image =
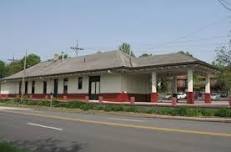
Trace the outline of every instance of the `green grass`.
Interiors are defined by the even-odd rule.
[[[154,114],[165,115],[180,116],[199,117],[197,116],[218,117],[231,117],[231,109],[229,108],[209,108],[189,107],[167,107],[151,106],[147,106],[127,105],[111,105],[107,104],[87,103],[77,101],[73,102],[63,102],[53,101],[52,103],[53,107],[59,107],[68,108],[75,109],[73,108],[84,110],[84,111],[91,110],[101,110],[109,112],[109,111],[122,112],[130,112],[143,113]],[[2,105],[20,105],[25,105],[46,106],[50,106],[50,101],[40,100],[42,101],[23,100],[22,104],[18,100],[14,99],[11,99],[13,100],[1,100]]]
[[[17,148],[16,146],[6,142],[0,142],[0,152],[29,152],[29,151],[22,149]]]

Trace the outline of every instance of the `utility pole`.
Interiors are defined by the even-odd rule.
[[[84,50],[84,48],[80,48],[78,43],[78,39],[76,45],[77,46],[73,46],[69,48],[72,49],[75,53],[77,57],[78,55],[80,50]]]
[[[22,104],[24,94],[26,93],[24,92],[23,92],[22,88],[23,88],[22,86],[24,86],[24,90],[25,90],[25,81],[26,71],[27,57],[27,51],[26,49],[26,54],[24,58],[24,66],[22,79],[21,93],[21,99],[20,97],[21,101]]]

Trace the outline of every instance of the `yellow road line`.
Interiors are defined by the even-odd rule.
[[[173,132],[189,134],[205,135],[210,136],[231,137],[231,133],[212,132],[202,131],[190,130],[171,128],[166,128],[151,126],[136,125],[130,124],[115,123],[111,122],[99,121],[90,120],[75,118],[70,118],[59,116],[47,115],[36,113],[30,113],[11,111],[5,111],[4,109],[4,112],[6,112],[18,114],[30,116],[36,116],[46,118],[50,118],[55,119],[72,121],[85,123],[101,125],[119,127],[131,128],[142,129],[157,131],[168,132]]]

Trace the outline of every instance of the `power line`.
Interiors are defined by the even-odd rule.
[[[225,39],[231,37],[228,35],[221,35],[217,36],[207,37],[195,39],[185,39],[172,42],[168,43],[167,43],[163,46],[170,45],[179,44],[192,43],[196,43],[200,42],[199,43],[203,41],[204,42],[206,42],[216,40]],[[134,44],[145,46],[155,46],[155,44],[149,43],[136,43]]]
[[[188,33],[173,40],[161,43],[156,45],[158,47],[165,46],[163,45],[174,43],[179,41],[180,40],[184,39],[188,37],[196,34],[200,32],[209,28],[210,26],[221,23],[220,21],[224,19],[224,18],[217,20],[210,23],[195,30],[195,31]]]
[[[231,5],[231,2],[227,2],[226,0],[222,0],[225,4],[230,5]]]
[[[227,1],[221,0],[217,0],[226,10],[231,11],[231,7],[227,6],[230,4],[226,2]]]
[[[77,40],[76,46],[73,46],[69,48],[72,49],[75,53],[77,57],[78,55],[80,50],[84,50],[84,48],[80,48],[78,42]]]

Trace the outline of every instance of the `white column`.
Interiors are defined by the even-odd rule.
[[[193,70],[189,69],[188,72],[187,76],[188,78],[187,77],[188,83],[188,92],[193,92]]]
[[[206,77],[206,82],[205,89],[205,93],[211,94],[210,93],[210,77],[211,77],[209,73]]]
[[[157,76],[156,72],[152,72],[152,93],[157,93]]]

